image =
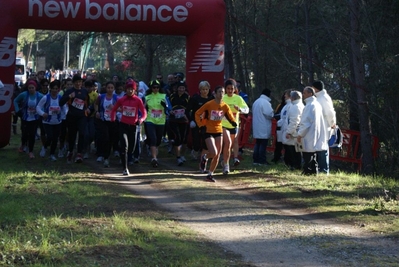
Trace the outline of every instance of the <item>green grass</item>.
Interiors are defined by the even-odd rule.
[[[123,187],[105,179],[93,172],[90,166],[73,164],[67,165],[64,160],[52,163],[47,159],[39,159],[29,160],[26,154],[17,154],[18,141],[13,138],[11,146],[0,149],[0,265],[11,266],[29,265],[34,266],[244,266],[237,255],[227,253],[221,248],[209,242],[171,218],[156,206]]]
[[[29,160],[26,154],[17,153],[18,140],[13,136],[10,146],[0,150],[0,265],[13,266],[29,265],[34,266],[249,266],[240,261],[239,257],[226,252],[221,248],[203,239],[174,220],[156,206],[121,186],[95,172],[89,164],[66,164],[64,160],[52,163],[45,159]],[[217,180],[225,181],[252,190],[256,193],[261,194],[264,199],[277,200],[308,210],[312,216],[331,218],[340,222],[363,226],[367,229],[393,237],[399,238],[399,182],[393,178],[381,177],[367,177],[335,170],[328,176],[302,176],[299,171],[290,172],[281,164],[265,167],[252,167],[250,151],[246,150],[241,165],[228,176],[217,175]],[[193,183],[193,170],[197,170],[198,162],[188,161],[184,166],[191,171],[177,173],[173,170],[164,170],[159,174],[151,170],[147,171],[150,179],[154,179],[154,185],[183,197],[197,198],[201,201],[200,195],[207,194],[207,201],[214,199],[225,200],[218,205],[231,205],[234,200],[229,192],[221,190],[209,190],[209,183]],[[164,148],[160,148],[161,157],[169,157]]]

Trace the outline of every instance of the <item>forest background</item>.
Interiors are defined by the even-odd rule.
[[[272,104],[275,108],[280,101],[284,90],[292,88],[300,91],[316,79],[324,81],[326,89],[333,99],[337,114],[337,123],[341,128],[359,131],[361,140],[362,173],[395,177],[399,177],[399,41],[399,0],[342,0],[332,1],[318,0],[225,0],[226,6],[225,41],[225,77],[232,77],[242,82],[242,90],[248,94],[251,103],[257,99],[264,88],[269,88],[272,92]],[[79,69],[79,62],[86,62],[83,69],[90,65],[89,71],[96,71],[102,82],[107,81],[114,74],[124,77],[130,75],[147,82],[155,78],[158,73],[165,75],[178,71],[185,72],[185,37],[85,32],[67,32],[25,29],[19,31],[18,41],[19,49],[30,61],[40,57],[45,57],[47,70]],[[378,158],[372,158],[372,135],[377,136],[379,140]]]

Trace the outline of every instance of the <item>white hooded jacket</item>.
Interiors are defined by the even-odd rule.
[[[295,145],[298,127],[300,122],[302,113],[304,108],[304,104],[302,103],[302,99],[296,99],[298,100],[291,101],[291,106],[288,111],[286,118],[286,127],[284,127],[284,130],[282,136],[282,143],[286,145]],[[286,138],[287,133],[291,135],[289,139]]]
[[[286,124],[287,116],[288,112],[291,106],[291,101],[290,99],[286,99],[286,104],[281,111],[280,119],[277,122],[277,127],[280,127],[280,131],[277,131],[277,141],[279,142],[283,142],[283,134],[287,127],[287,122]]]
[[[257,139],[269,139],[271,136],[272,121],[274,113],[273,109],[270,103],[271,99],[265,95],[262,94],[253,104],[252,109],[252,123],[253,137]]]
[[[327,131],[324,120],[321,106],[314,95],[305,99],[306,106],[303,111],[297,135],[301,136],[302,152],[313,152],[327,150],[328,148]]]

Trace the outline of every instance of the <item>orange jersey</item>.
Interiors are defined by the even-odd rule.
[[[223,133],[222,126],[222,121],[225,116],[230,122],[236,122],[232,112],[231,112],[230,108],[227,104],[223,102],[218,104],[215,100],[211,100],[204,104],[201,108],[196,111],[195,116],[195,121],[199,127],[206,126],[206,133]]]

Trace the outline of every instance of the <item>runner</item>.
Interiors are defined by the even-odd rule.
[[[145,130],[147,138],[147,143],[149,146],[152,159],[151,160],[151,164],[154,168],[158,166],[157,151],[157,147],[160,145],[164,131],[166,118],[166,114],[169,107],[166,95],[163,90],[159,81],[158,80],[152,80],[149,85],[151,87],[147,90],[145,98],[146,107],[148,114],[147,118],[145,122]]]
[[[231,125],[229,121],[225,119],[222,123],[223,127],[223,159],[222,163],[223,169],[223,174],[227,175],[230,171],[229,164],[231,154],[231,150],[233,147],[234,159],[234,167],[240,164],[238,157],[239,150],[238,139],[236,142],[236,138],[238,131],[239,117],[240,113],[245,114],[249,114],[249,109],[243,98],[237,94],[235,94],[235,90],[237,90],[236,83],[234,79],[228,79],[225,83],[226,93],[223,98],[224,102],[229,105],[230,108],[233,113],[235,120],[238,124],[235,126]]]
[[[222,146],[222,134],[223,136],[222,120],[226,117],[233,127],[237,126],[235,119],[228,105],[222,101],[225,90],[223,86],[216,86],[214,93],[215,99],[207,102],[199,109],[195,112],[195,120],[201,131],[205,136],[205,141],[208,152],[201,157],[200,168],[204,173],[205,171],[208,159],[212,158],[211,164],[209,170],[206,181],[212,182],[216,181],[213,176],[215,170],[219,160]]]
[[[122,111],[121,119],[119,124],[120,146],[120,152],[121,160],[123,168],[123,175],[130,175],[129,171],[127,167],[128,155],[134,151],[136,145],[137,135],[138,134],[137,129],[140,125],[147,117],[147,113],[144,107],[143,103],[140,98],[135,95],[134,91],[137,90],[137,85],[135,81],[128,80],[125,85],[126,91],[126,95],[119,99],[114,106],[111,112],[111,121],[115,121],[116,113],[120,107]],[[139,110],[141,112],[141,116],[139,119],[138,114]]]
[[[50,161],[56,161],[55,152],[57,145],[61,129],[62,118],[62,114],[66,114],[66,105],[60,107],[59,101],[62,97],[58,94],[60,86],[60,81],[56,80],[50,83],[50,94],[45,95],[39,102],[36,108],[37,113],[43,118],[43,123],[44,131],[46,135],[44,147],[44,151],[46,151],[48,146],[50,146]],[[41,155],[39,156],[43,157],[46,155]]]

